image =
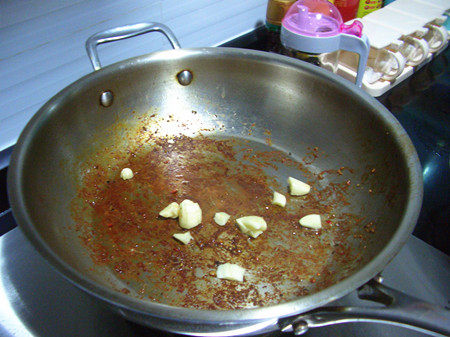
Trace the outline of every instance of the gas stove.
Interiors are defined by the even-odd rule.
[[[449,211],[447,196],[449,191],[448,177],[449,173],[449,102],[448,49],[408,79],[378,99],[399,119],[410,136],[418,152],[423,169],[424,185],[424,200],[421,215],[414,233],[395,259],[388,265],[383,274],[386,284],[422,299],[448,308],[450,296],[450,264],[448,238],[450,233],[447,223]],[[118,316],[74,286],[53,270],[31,246],[16,226],[7,201],[5,167],[0,174],[0,336],[142,336],[168,336],[169,334],[134,324]],[[312,329],[304,336],[424,336],[424,334],[397,327],[370,323],[355,323]],[[262,27],[227,43],[222,46],[266,50],[270,49],[271,37]],[[360,300],[354,292],[330,305],[370,305]],[[1,160],[7,163],[11,148],[0,154]],[[294,334],[277,332],[269,336],[289,336]]]

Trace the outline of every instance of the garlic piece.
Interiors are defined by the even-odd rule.
[[[133,178],[134,175],[131,169],[129,168],[125,168],[121,170],[120,176],[123,180],[127,180]]]
[[[272,204],[277,205],[283,207],[285,207],[286,203],[286,197],[282,194],[275,191],[274,190]]]
[[[288,177],[288,182],[290,190],[290,194],[294,196],[301,196],[309,193],[311,188],[310,185],[307,184],[301,181],[291,177]]]
[[[248,235],[254,238],[256,238],[261,234],[267,229],[267,225],[265,221],[262,217],[256,216],[247,216],[239,218],[236,221],[240,229],[243,233]]]
[[[228,221],[230,217],[230,215],[224,212],[217,212],[216,214],[215,212],[214,221],[220,226],[224,226]]]
[[[193,238],[189,231],[184,233],[179,233],[173,234],[173,237],[178,240],[184,244],[188,244]]]
[[[299,221],[300,225],[302,225],[302,226],[314,229],[318,229],[322,228],[320,215],[316,214],[312,214],[302,217]]]
[[[159,213],[160,216],[167,218],[172,218],[174,219],[178,217],[179,215],[180,206],[175,202],[173,202],[170,204],[161,211]]]
[[[179,225],[183,228],[188,229],[198,226],[202,221],[202,212],[198,203],[195,203],[187,199],[180,203],[179,218]]]
[[[221,279],[225,279],[235,281],[243,282],[244,277],[245,269],[239,266],[239,265],[228,263],[223,264],[218,266],[216,274],[217,274],[217,278]]]

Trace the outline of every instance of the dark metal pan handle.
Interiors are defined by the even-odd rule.
[[[326,326],[330,325],[355,322],[372,322],[389,324],[403,327],[436,336],[450,336],[450,314],[449,310],[433,304],[428,303],[382,284],[382,278],[378,277],[358,289],[358,297],[364,300],[369,300],[385,305],[381,307],[344,307],[346,306],[320,308],[298,316],[280,321],[282,331],[289,332],[294,332],[297,336],[305,333],[309,328]]]
[[[11,230],[17,226],[15,222],[13,217],[11,208],[9,208],[4,211],[0,212],[0,224],[1,222],[0,231],[0,236],[7,233],[7,232]]]
[[[88,56],[95,71],[101,69],[101,65],[97,51],[97,45],[110,42],[129,38],[153,31],[157,31],[163,33],[169,41],[174,49],[178,49],[181,48],[177,39],[171,30],[163,24],[150,22],[151,23],[140,23],[118,27],[99,32],[88,38],[85,45]]]

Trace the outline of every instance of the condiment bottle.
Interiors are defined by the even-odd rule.
[[[357,13],[360,0],[334,0],[334,4],[339,11],[341,15],[344,22],[346,22],[352,19],[356,18]]]
[[[267,51],[272,52],[280,53],[284,53],[284,49],[280,41],[281,22],[284,16],[290,7],[296,0],[269,0],[268,2],[266,14],[266,20],[265,25],[267,29],[268,34]]]

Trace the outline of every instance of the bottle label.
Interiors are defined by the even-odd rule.
[[[360,0],[360,1],[357,13],[357,18],[361,18],[370,13],[373,12],[382,7],[383,1],[381,0]]]

